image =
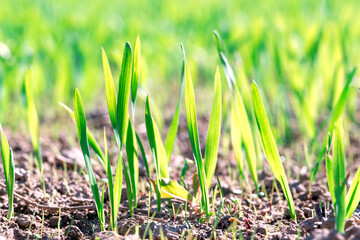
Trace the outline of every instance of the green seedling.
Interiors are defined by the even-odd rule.
[[[60,239],[60,235],[61,229],[60,230],[61,217],[61,207],[59,207],[59,211],[58,222],[57,226],[58,230],[58,236]]]
[[[108,153],[108,147],[106,139],[106,134],[104,129],[104,140],[106,164],[107,168],[106,171],[109,183],[108,182],[108,186],[110,205],[110,221],[111,229],[114,231],[118,230],[117,229],[117,220],[119,209],[120,202],[121,198],[122,182],[122,176],[121,159],[119,158],[117,162],[117,167],[115,175],[115,179],[113,180],[111,169],[110,159]]]
[[[181,83],[179,97],[174,116],[169,127],[168,134],[165,143],[165,148],[168,159],[168,166],[170,163],[170,161],[177,133],[178,129],[180,116],[181,100],[184,90],[184,67],[183,65],[181,76]]]
[[[134,49],[132,71],[131,91],[131,95],[132,115],[132,119],[134,122],[135,107],[136,105],[137,93],[139,85],[140,77],[141,56],[141,48],[140,37],[138,34],[135,44]]]
[[[266,112],[263,104],[259,90],[254,80],[251,85],[251,95],[255,117],[257,124],[262,145],[266,158],[273,172],[275,177],[279,182],[282,188],[289,207],[290,212],[292,219],[296,219],[296,217],[292,195],[290,190],[285,172],[282,164],[280,158],[276,143],[270,127]]]
[[[110,221],[111,229],[116,231],[117,220],[121,196],[123,173],[124,170],[127,189],[130,213],[132,216],[134,206],[137,202],[138,184],[138,178],[137,155],[135,144],[135,133],[131,127],[131,122],[128,113],[128,106],[130,95],[131,71],[131,62],[132,56],[130,44],[126,43],[124,51],[123,62],[119,82],[119,93],[116,101],[114,81],[112,77],[110,67],[104,50],[102,50],[103,65],[105,78],[106,96],[109,114],[119,152],[116,169],[115,178],[113,179],[108,151],[108,146],[104,129],[104,137],[105,155],[101,150],[98,144],[94,138],[90,141],[91,145],[101,160],[107,175],[109,184],[108,185],[110,205]],[[99,193],[95,177],[93,176],[91,182],[94,197],[97,207],[99,219],[103,227],[104,224],[103,201],[99,199]],[[125,142],[127,155],[128,156],[129,168],[126,166],[122,151],[122,147]],[[90,154],[88,150],[88,137],[83,145],[87,145],[87,149],[82,146],[83,153],[85,157],[90,159]],[[84,134],[90,133],[87,127],[84,114],[84,120],[82,121]],[[87,164],[88,174],[93,171],[88,168],[91,163]],[[80,114],[75,111],[75,119],[78,125],[77,114]],[[80,96],[77,90],[75,96]],[[67,111],[72,115],[70,110]]]
[[[90,148],[91,147],[98,157],[98,161],[104,168],[105,169],[106,160],[105,155],[101,149],[101,148],[99,144],[89,129],[87,127],[87,132],[89,144]],[[62,103],[59,104],[69,113],[75,124],[75,115],[73,111],[69,107]]]
[[[13,199],[14,192],[15,174],[15,169],[12,150],[9,146],[7,139],[2,128],[0,123],[1,140],[0,138],[1,144],[1,153],[4,172],[5,178],[6,189],[8,197],[8,203],[9,205],[7,219],[10,220],[14,214]]]
[[[335,215],[336,219],[335,224],[336,229],[341,233],[345,232],[344,231],[345,225],[345,220],[350,218],[356,209],[360,200],[360,190],[359,186],[360,180],[360,166],[355,175],[351,185],[347,194],[346,193],[346,163],[344,147],[344,139],[343,120],[341,115],[338,120],[335,122],[332,137],[331,137],[330,133],[328,134],[327,149],[326,166],[329,189],[332,199],[335,210]],[[331,142],[333,145],[333,157],[330,156]]]
[[[149,95],[146,100],[145,114],[145,118],[146,128],[149,144],[155,161],[156,177],[156,184],[155,189],[157,196],[157,210],[160,211],[161,207],[161,196],[160,185],[161,187],[160,181],[162,178],[169,179],[170,176],[168,170],[167,159],[165,149],[163,144],[161,140],[160,134],[156,124],[151,114],[150,102]]]
[[[349,219],[355,211],[360,201],[360,186],[359,188],[360,182],[360,167],[359,167],[356,173],[348,191],[346,198],[346,218]]]
[[[107,57],[104,50],[102,48],[102,56],[104,72],[107,105],[111,123],[115,137],[116,142],[118,146],[120,164],[117,164],[119,169],[121,168],[124,173],[125,177],[130,213],[133,214],[133,209],[137,206],[138,184],[139,173],[138,170],[138,163],[135,134],[131,121],[129,117],[128,108],[130,97],[132,78],[132,74],[139,74],[138,70],[140,67],[140,59],[134,60],[136,66],[132,66],[133,60],[130,43],[127,42],[125,45],[119,81],[118,93],[116,99],[116,92],[114,83]],[[136,58],[140,58],[140,40],[138,37],[135,48]],[[122,151],[123,144],[125,144],[128,158],[128,166],[126,166]],[[135,105],[136,97],[131,97],[134,99],[132,104]],[[135,85],[138,83],[138,79],[133,81]],[[137,91],[133,90],[134,94]]]
[[[76,126],[80,144],[83,154],[89,179],[90,186],[92,191],[101,228],[102,232],[105,228],[105,219],[103,205],[101,200],[99,191],[96,179],[92,168],[90,154],[88,139],[86,121],[84,109],[80,93],[76,88],[74,98],[74,109]]]
[[[354,78],[357,67],[354,67],[352,71],[348,74],[346,83],[332,112],[330,122],[328,126],[327,133],[331,133],[333,131],[334,127],[336,121],[343,112],[348,98],[350,88],[350,84],[351,84]],[[310,192],[311,183],[315,180],[319,169],[319,167],[323,159],[323,155],[324,155],[326,151],[327,139],[325,139],[321,149],[314,167],[312,171],[310,176],[309,191]]]
[[[39,172],[39,176],[41,180],[43,186],[44,192],[45,194],[45,187],[43,173],[43,164],[42,160],[41,153],[39,138],[39,123],[37,111],[36,109],[31,86],[31,70],[28,70],[25,76],[24,84],[24,88],[26,97],[26,107],[28,123],[28,127],[30,132],[31,140],[33,148],[34,153],[37,161],[36,160],[36,165]]]
[[[332,140],[331,137],[331,133],[328,133],[327,137],[326,156],[326,170],[328,181],[328,185],[331,196],[332,201],[335,207],[335,205],[336,201],[334,188],[333,173],[333,159],[331,155],[330,154]]]
[[[227,81],[228,85],[230,89],[232,98],[231,99],[231,139],[239,169],[241,175],[244,176],[243,169],[243,160],[241,152],[242,144],[245,149],[247,163],[256,189],[258,189],[257,162],[257,158],[252,130],[249,120],[249,117],[244,104],[243,97],[240,92],[238,84],[235,78],[234,72],[228,61],[226,56],[224,44],[220,36],[217,31],[214,31],[214,38],[216,43],[219,56]]]
[[[151,178],[150,171],[148,163],[146,154],[142,143],[140,138],[136,132],[136,136],[137,142],[139,146],[140,150],[144,163],[145,168],[147,175],[148,178]]]
[[[202,210],[205,210],[207,220],[210,216],[210,214],[208,192],[215,169],[217,161],[218,147],[220,138],[221,126],[221,83],[219,69],[216,69],[214,86],[215,92],[215,96],[209,122],[208,132],[206,141],[205,158],[203,160],[200,148],[197,120],[195,102],[195,95],[191,76],[183,46],[181,45],[183,51],[185,70],[184,68],[185,88],[185,100],[186,118],[189,136],[192,149],[196,164],[200,190],[201,190],[201,206]],[[196,188],[194,192],[198,192]]]
[[[335,205],[335,227],[340,233],[344,232],[345,225],[346,211],[346,175],[345,160],[344,143],[343,145],[344,140],[343,123],[341,116],[335,123],[334,125],[333,138],[334,136],[333,157],[333,181],[334,187]]]
[[[166,151],[160,136],[159,130],[151,113],[151,107],[149,95],[146,100],[145,114],[145,118],[146,128],[149,144],[155,161],[156,177],[155,181],[149,179],[153,186],[156,192],[157,196],[157,210],[160,211],[161,209],[161,198],[175,198],[181,200],[186,201],[193,205],[195,204],[193,198],[186,189],[179,184],[175,181],[170,181],[170,175],[168,169],[168,159],[166,155]]]

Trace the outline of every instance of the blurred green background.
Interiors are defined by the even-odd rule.
[[[212,34],[213,29],[217,29],[225,43],[229,58],[238,78],[246,105],[250,112],[249,91],[250,79],[255,79],[262,90],[269,116],[277,138],[283,143],[297,135],[308,140],[315,135],[317,126],[328,114],[342,89],[346,75],[359,61],[360,43],[360,16],[358,12],[360,1],[316,1],[302,0],[220,1],[216,0],[148,1],[118,1],[22,0],[16,1],[2,0],[0,5],[0,122],[13,127],[26,122],[22,93],[24,73],[31,65],[33,78],[32,83],[39,113],[42,118],[64,111],[57,105],[60,101],[72,106],[73,89],[78,86],[84,98],[87,112],[105,104],[105,95],[101,56],[101,46],[106,50],[112,69],[114,78],[118,79],[123,48],[126,41],[134,44],[137,34],[141,37],[142,64],[141,69],[141,85],[145,92],[149,92],[163,114],[172,113],[178,93],[182,61],[180,43],[184,43],[196,88],[198,109],[202,112],[209,111],[208,103],[212,98],[213,77],[216,65],[220,64]],[[347,112],[350,120],[354,123],[356,112],[356,92],[353,90]]]

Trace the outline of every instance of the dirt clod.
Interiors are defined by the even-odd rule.
[[[65,232],[68,233],[68,237],[69,237],[74,240],[79,240],[84,239],[84,236],[80,229],[76,226],[73,226],[66,228]]]
[[[16,222],[19,226],[19,227],[23,229],[27,229],[30,226],[31,222],[31,217],[28,215],[21,214],[16,220]]]

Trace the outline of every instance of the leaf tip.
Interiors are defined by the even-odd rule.
[[[81,96],[79,91],[77,87],[75,88],[74,97],[74,101],[77,102],[80,98],[81,100]]]
[[[125,45],[125,49],[126,48],[131,50],[131,45],[129,41],[127,41]]]
[[[101,47],[102,56],[103,58],[106,57],[106,53],[103,47]]]
[[[216,70],[215,74],[218,75],[220,74],[220,70],[218,65],[216,66]]]
[[[255,80],[252,79],[251,82],[251,91],[253,91],[253,89],[258,88],[257,86],[257,82],[256,84]]]
[[[180,45],[182,51],[185,64],[187,64],[187,62],[185,50],[184,46],[181,42]]]

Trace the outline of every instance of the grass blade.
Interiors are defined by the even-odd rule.
[[[160,136],[160,134],[156,124],[151,114],[150,101],[149,96],[147,96],[146,103],[145,115],[146,127],[149,143],[151,150],[155,156],[156,166],[157,166],[157,170],[160,174],[160,178],[164,178],[169,179],[168,165],[167,162],[166,152]]]
[[[40,152],[39,139],[39,127],[38,116],[33,97],[33,93],[31,87],[31,70],[29,69],[26,74],[25,77],[24,85],[26,97],[27,107],[27,111],[28,125],[30,133],[32,145],[36,156],[37,162],[41,176],[40,176],[42,183],[43,181],[43,165],[41,156]]]
[[[92,168],[89,148],[87,132],[87,128],[85,114],[81,97],[79,92],[76,87],[74,98],[74,106],[75,120],[80,144],[83,154],[89,178],[90,186],[91,187],[95,203],[102,230],[104,230],[104,223],[105,225],[104,217],[103,206],[102,206],[98,187],[94,173]]]
[[[257,157],[254,142],[254,138],[250,124],[248,115],[245,107],[244,102],[239,90],[239,86],[237,85],[235,75],[232,68],[229,63],[225,54],[224,45],[222,40],[220,36],[217,31],[213,31],[216,44],[218,49],[218,53],[223,67],[227,81],[229,87],[233,98],[231,104],[235,104],[236,107],[234,108],[237,113],[239,122],[239,127],[241,132],[242,142],[244,146],[246,154],[246,158],[252,178],[254,182],[255,188],[258,189],[257,163]]]
[[[188,66],[184,49],[182,45],[181,46],[183,51],[185,67],[184,73],[185,83],[185,100],[186,118],[189,136],[192,149],[196,164],[197,167],[199,183],[201,191],[202,207],[205,208],[205,212],[207,217],[209,216],[209,208],[207,188],[207,182],[205,170],[200,148],[197,120],[195,102],[195,97],[193,85],[192,80]]]
[[[133,216],[133,195],[132,193],[133,191],[130,177],[131,175],[131,173],[129,173],[128,168],[125,163],[125,161],[123,157],[122,160],[122,165],[123,171],[125,174],[125,179],[127,190],[128,201],[130,213],[131,216]]]
[[[327,132],[331,132],[333,131],[335,122],[343,112],[348,98],[348,95],[351,83],[354,78],[357,67],[354,67],[352,71],[348,74],[346,83],[333,110]],[[323,156],[326,150],[326,138],[319,154],[315,165],[311,173],[309,187],[310,189],[311,182],[313,182],[316,178],[316,176],[318,172],[319,167],[323,159]]]
[[[242,98],[238,89],[239,88],[235,88],[234,93],[234,100],[232,104],[235,104],[235,108],[236,114],[238,117],[242,140],[245,150],[247,163],[256,189],[258,189],[257,163],[257,158],[252,131],[248,117]]]
[[[360,199],[360,191],[359,187],[360,179],[360,167],[359,167],[355,175],[351,185],[347,194],[346,201],[346,207],[347,205],[346,214],[346,218],[349,219],[352,215],[356,209],[359,203]]]
[[[286,175],[282,164],[280,158],[279,154],[274,137],[272,133],[268,119],[265,110],[261,97],[260,93],[257,86],[254,80],[251,85],[251,96],[256,120],[258,128],[261,141],[266,158],[276,178],[280,183],[287,201],[292,219],[296,219],[294,204],[290,189],[288,184]]]
[[[31,88],[31,70],[28,70],[25,76],[25,79],[24,84],[26,97],[27,105],[27,109],[28,123],[32,144],[35,151],[39,148],[39,128],[38,117],[35,105]]]
[[[13,203],[14,184],[15,182],[15,170],[13,158],[12,150],[9,146],[7,139],[0,124],[0,128],[1,136],[0,140],[1,142],[1,153],[4,171],[6,187],[7,192],[8,196],[8,202],[9,206],[7,218],[9,221],[13,215],[14,210]]]
[[[157,126],[151,114],[150,101],[149,96],[147,96],[146,101],[145,114],[145,118],[146,128],[149,144],[153,155],[153,159],[155,159],[156,173],[156,188],[155,188],[157,196],[157,210],[160,211],[161,209],[161,197],[160,182],[159,182],[161,178],[169,179],[169,175],[168,168],[166,153],[164,146],[161,140],[160,134]]]
[[[133,118],[134,120],[134,115],[136,102],[137,92],[139,83],[140,75],[141,52],[141,48],[140,37],[138,34],[134,47],[134,53],[132,70],[132,74],[131,91],[132,111]]]
[[[221,89],[221,82],[219,69],[217,66],[215,75],[214,86],[215,95],[212,109],[210,117],[208,131],[206,141],[206,146],[205,151],[204,162],[207,184],[207,189],[209,189],[211,185],[211,181],[213,177],[215,171],[217,160],[218,151],[221,131],[222,102]]]
[[[104,127],[104,144],[106,163],[106,172],[108,179],[108,189],[109,193],[110,211],[110,225],[112,230],[115,231],[116,229],[117,217],[115,217],[117,212],[115,208],[114,207],[114,190],[113,179],[111,170],[111,166],[110,159],[108,153],[108,149],[106,137],[106,132]]]
[[[173,118],[169,127],[168,134],[165,143],[165,147],[169,165],[170,161],[177,133],[179,124],[180,112],[181,104],[181,100],[184,90],[184,63],[183,65],[181,76],[181,79],[180,92],[176,109]]]
[[[235,104],[231,104],[231,129],[230,133],[231,141],[236,161],[237,161],[238,166],[240,173],[241,176],[244,177],[244,165],[242,151],[241,134],[239,117],[235,108]]]
[[[196,205],[194,197],[182,186],[175,181],[171,181],[163,178],[159,181],[160,185],[161,194],[161,198],[168,199],[174,198],[182,201],[186,201],[192,205],[193,207]],[[156,190],[156,182],[152,181],[151,182]]]
[[[137,142],[139,146],[140,150],[144,163],[145,169],[146,169],[147,177],[150,178],[150,174],[147,158],[143,145],[140,138],[136,132],[136,136]]]
[[[214,37],[214,38],[217,48],[220,60],[222,64],[225,74],[231,92],[233,92],[233,88],[236,87],[236,80],[234,72],[229,63],[226,57],[225,49],[224,44],[220,35],[216,30],[213,31]]]
[[[8,192],[9,184],[9,180],[10,174],[9,176],[10,160],[11,155],[10,150],[11,150],[8,143],[7,139],[1,125],[0,124],[1,139],[0,137],[1,143],[1,153],[4,170],[5,180],[6,186]]]
[[[99,161],[102,166],[104,166],[104,167],[106,171],[106,164],[107,160],[99,144],[89,129],[87,128],[88,141],[90,146],[93,150],[100,160],[101,161]],[[59,104],[70,114],[75,124],[75,115],[74,113],[69,107],[62,103]]]
[[[114,181],[114,208],[117,212],[118,215],[118,211],[121,199],[122,192],[123,174],[122,163],[124,160],[123,161],[123,156],[121,151],[119,151],[119,157],[118,155],[117,166]],[[116,214],[115,219],[117,219],[117,215]]]
[[[336,201],[334,189],[334,185],[333,168],[333,160],[331,156],[330,155],[331,144],[332,140],[331,137],[331,133],[328,133],[327,143],[326,160],[326,170],[328,182],[328,185],[332,200],[332,201],[335,206]]]
[[[343,122],[341,116],[335,123],[333,135],[334,142],[333,151],[333,166],[334,188],[336,201],[335,210],[335,217],[336,215],[335,223],[335,227],[340,233],[344,232],[345,225],[346,209],[346,175],[345,160],[344,143]]]
[[[134,203],[134,207],[138,206],[137,205],[138,186],[139,176],[139,170],[137,154],[135,135],[135,131],[132,127],[130,119],[129,120],[127,133],[126,146],[126,151],[127,155],[128,165],[130,176],[131,186]]]
[[[129,116],[128,115],[128,109],[130,94],[131,77],[132,63],[132,52],[131,47],[129,41],[125,45],[123,56],[121,71],[119,81],[119,89],[117,103],[117,116],[116,120],[117,126],[117,131],[120,137],[120,141],[119,148],[121,148],[125,138]]]
[[[113,129],[116,129],[116,98],[115,87],[111,71],[107,57],[104,49],[102,47],[102,58],[104,74],[105,82],[106,97],[108,110],[110,118],[110,119]]]

